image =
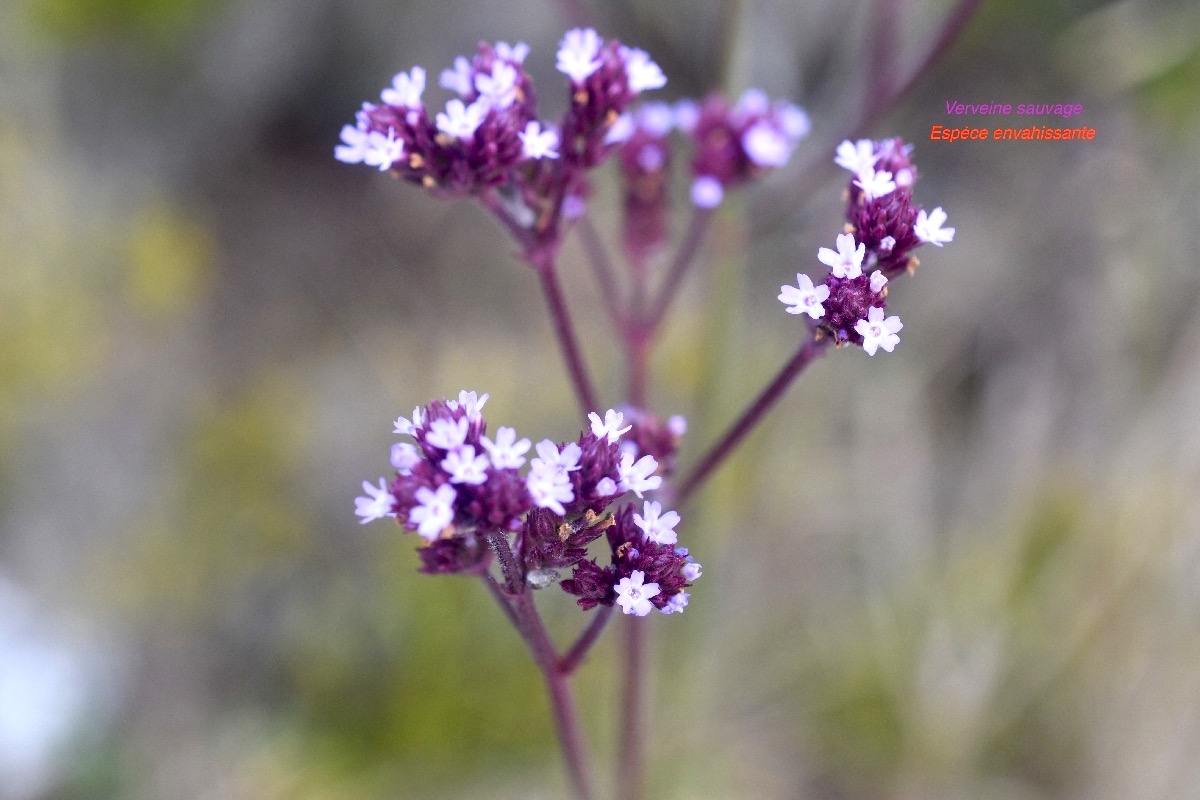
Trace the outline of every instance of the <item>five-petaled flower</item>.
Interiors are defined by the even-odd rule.
[[[856,243],[853,234],[839,234],[836,241],[837,251],[822,247],[818,249],[818,260],[830,267],[832,274],[838,278],[858,278],[862,273],[862,266],[865,254],[865,245],[861,243]]]
[[[913,231],[922,242],[931,243],[939,247],[953,240],[955,233],[955,227],[942,227],[947,220],[947,215],[940,206],[927,214],[923,208],[918,213],[916,221],[913,227]]]
[[[415,525],[417,534],[429,541],[435,540],[453,522],[454,512],[453,505],[457,497],[455,489],[448,484],[443,484],[434,492],[424,486],[416,490],[417,505],[411,510],[408,520],[410,525]]]
[[[902,329],[903,325],[898,316],[885,317],[884,309],[877,307],[870,307],[867,319],[859,320],[855,327],[856,332],[863,338],[863,349],[872,357],[880,346],[888,352],[892,352],[899,341],[898,332]]]
[[[830,288],[826,285],[814,286],[810,278],[805,274],[797,273],[797,286],[783,285],[778,299],[787,306],[786,311],[792,314],[806,313],[813,319],[820,319],[825,313],[823,303],[830,296]]]
[[[644,583],[645,575],[642,570],[636,570],[628,577],[622,578],[615,587],[617,602],[626,615],[647,616],[655,607],[650,601],[660,593],[659,583]]]

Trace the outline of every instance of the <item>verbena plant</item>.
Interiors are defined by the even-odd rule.
[[[477,577],[527,644],[546,684],[569,778],[577,798],[593,798],[588,751],[581,733],[570,680],[617,610],[636,617],[684,612],[703,569],[681,542],[681,508],[756,426],[807,366],[830,348],[893,352],[900,339],[901,319],[888,313],[888,285],[916,267],[915,249],[953,240],[941,207],[927,212],[913,200],[916,172],[909,147],[899,139],[843,141],[834,161],[852,174],[845,191],[845,227],[816,251],[825,272],[815,280],[802,272],[777,297],[801,323],[799,347],[776,375],[685,475],[676,475],[676,455],[687,428],[683,417],[662,415],[647,404],[649,354],[724,197],[786,164],[810,125],[803,109],[750,90],[734,101],[717,93],[699,101],[642,102],[642,94],[664,87],[667,78],[647,53],[583,28],[567,32],[557,52],[557,69],[566,77],[567,110],[554,122],[539,116],[535,87],[524,67],[527,45],[481,44],[473,58],[458,57],[438,82],[454,96],[434,114],[423,103],[427,74],[420,66],[396,75],[377,103],[366,103],[341,133],[336,159],[377,168],[443,199],[468,197],[480,203],[512,239],[539,282],[585,426],[574,442],[532,441],[501,425],[491,435],[482,411],[489,395],[468,391],[418,407],[394,423],[401,440],[391,448],[392,477],[365,483],[355,511],[363,523],[389,518],[419,538],[422,573]],[[625,401],[607,410],[599,403],[559,281],[558,255],[571,230],[579,231],[629,376]],[[643,736],[644,624],[631,626],[624,655],[617,783],[622,798],[642,795]],[[619,267],[588,219],[594,171],[610,160],[617,165],[623,204]],[[575,641],[563,649],[551,641],[534,596],[557,583],[588,614]],[[689,173],[691,218],[681,242],[669,257],[670,176],[681,165]]]

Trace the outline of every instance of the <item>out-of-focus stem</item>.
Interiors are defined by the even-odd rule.
[[[601,634],[612,617],[615,606],[600,606],[595,612],[591,621],[568,651],[559,661],[558,671],[566,675],[570,675],[580,666],[593,645],[597,642]]]
[[[810,335],[780,371],[728,430],[697,463],[688,476],[681,482],[676,500],[681,505],[720,466],[781,398],[793,382],[816,357],[821,355],[830,342],[828,338],[817,340]]]
[[[615,329],[621,330],[623,318],[619,300],[620,290],[609,254],[586,213],[576,225],[600,292],[604,307]]]
[[[535,265],[551,317],[553,327],[574,389],[583,415],[596,411],[599,407],[582,357],[575,332],[558,279],[556,269],[551,259],[547,259],[544,263]]]
[[[688,229],[676,255],[668,270],[661,288],[651,304],[643,320],[646,329],[652,333],[657,330],[678,292],[683,280],[694,261],[703,243],[713,215],[713,209],[694,208]]]
[[[543,677],[550,700],[556,733],[575,800],[593,800],[587,751],[579,724],[577,709],[570,686],[568,674],[560,668],[555,648],[534,603],[532,591],[523,585],[517,594],[507,593],[492,580],[490,575],[484,575],[483,579],[490,592],[520,633]]]

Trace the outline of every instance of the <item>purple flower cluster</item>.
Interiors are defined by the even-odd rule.
[[[759,90],[752,89],[744,93],[733,106],[722,95],[711,95],[700,105],[684,103],[676,109],[679,127],[691,138],[693,145],[692,168],[694,176],[691,193],[693,203],[701,207],[714,207],[720,203],[726,190],[745,184],[762,175],[765,170],[784,166],[790,158],[795,143],[806,136],[810,129],[809,119],[801,108],[785,102],[772,102]]]
[[[911,191],[918,175],[910,157],[912,148],[897,138],[875,142],[871,140],[845,141],[838,147],[835,162],[854,174],[847,191],[846,232],[837,236],[836,250],[821,247],[817,258],[830,269],[824,283],[817,285],[805,274],[797,273],[797,286],[783,286],[778,298],[791,314],[808,314],[815,323],[818,335],[830,337],[837,346],[852,344],[862,346],[872,357],[880,347],[892,353],[903,325],[898,317],[885,315],[888,281],[905,272],[913,272],[918,262],[912,253],[919,245],[931,243],[939,247],[954,239],[954,228],[942,227],[948,217],[940,206],[928,213],[914,202]]]
[[[664,86],[666,80],[658,66],[641,50],[626,47],[615,41],[605,43],[593,29],[578,29],[567,32],[558,53],[558,69],[568,77],[569,107],[557,126],[539,121],[534,86],[523,65],[529,49],[525,44],[481,43],[474,58],[457,57],[452,68],[442,72],[439,84],[457,95],[437,114],[427,111],[422,99],[427,73],[419,66],[397,74],[377,103],[364,103],[353,125],[344,126],[334,157],[346,163],[364,163],[445,195],[465,195],[512,183],[527,193],[561,199],[578,179],[578,168],[598,164],[612,148],[605,140],[609,129],[639,92]],[[531,196],[526,207],[538,207]]]
[[[586,596],[562,583],[565,589],[580,595],[583,608],[616,602],[623,582],[639,572],[658,584],[654,593],[646,583],[638,590],[653,607],[668,612],[682,610],[688,596],[682,590],[700,571],[673,549],[679,515],[647,500],[638,514],[631,503],[618,505],[629,492],[640,498],[661,486],[658,459],[641,447],[637,435],[622,440],[634,427],[617,411],[589,415],[591,425],[574,442],[558,443],[546,439],[534,445],[511,428],[500,427],[491,439],[481,411],[489,396],[463,390],[457,400],[437,400],[396,421],[394,431],[413,440],[392,445],[391,462],[396,471],[392,481],[363,482],[364,495],[356,500],[356,513],[364,524],[388,516],[426,541],[421,553],[422,571],[431,574],[483,574],[498,544],[515,558],[522,582],[539,589],[557,579],[556,569],[599,570],[594,561],[585,561],[588,545],[607,531],[613,552],[612,581],[599,598],[592,583]],[[665,442],[654,421],[639,426],[646,440],[671,459],[683,424],[674,420],[667,427],[679,432]],[[646,604],[623,606],[626,613],[648,614]],[[537,456],[525,458],[532,447]]]

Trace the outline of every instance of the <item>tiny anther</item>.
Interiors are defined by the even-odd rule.
[[[856,228],[850,223],[846,223],[843,227],[843,233],[848,234],[852,234],[856,232]]]
[[[624,557],[628,550],[633,547],[633,542],[626,542],[618,546],[615,552],[615,557],[620,558]]]
[[[564,521],[558,528],[558,536],[560,540],[565,542],[574,532],[572,524]]]
[[[573,101],[579,105],[586,105],[588,101],[588,94],[586,90],[580,89],[573,94]]]
[[[908,261],[906,267],[906,271],[909,275],[913,275],[920,264],[919,259],[913,255]]]
[[[439,535],[439,538],[446,539],[453,538],[457,532],[455,527],[453,524],[449,524],[443,529]]]
[[[418,153],[412,153],[409,158],[409,166],[413,169],[420,169],[424,166],[425,162],[424,158]]]
[[[426,188],[432,188],[436,186],[438,182],[433,177],[429,175],[423,176],[421,181],[422,185]]]
[[[452,144],[453,140],[451,137],[443,132],[439,132],[434,138],[435,142],[442,147],[448,147]]]

